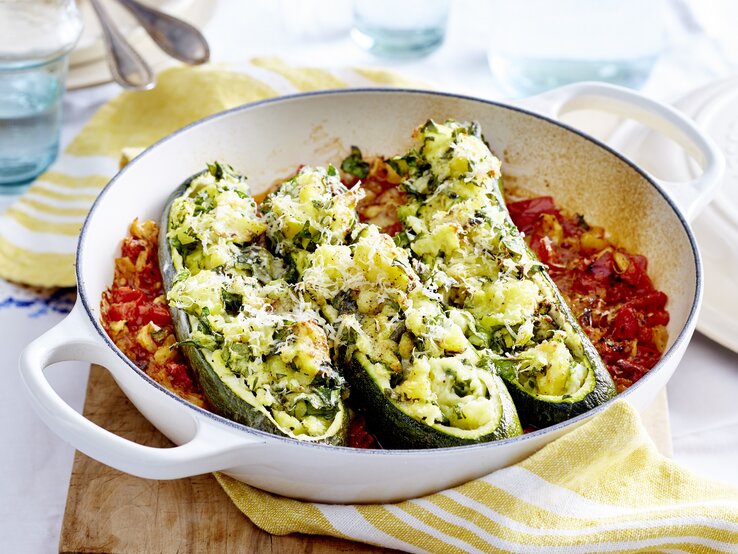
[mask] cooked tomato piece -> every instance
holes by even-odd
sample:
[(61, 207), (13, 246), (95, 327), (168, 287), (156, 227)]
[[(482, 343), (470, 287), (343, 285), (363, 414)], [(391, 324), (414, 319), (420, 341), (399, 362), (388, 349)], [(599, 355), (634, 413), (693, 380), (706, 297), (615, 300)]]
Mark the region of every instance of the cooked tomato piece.
[(108, 319), (111, 321), (133, 321), (137, 319), (137, 315), (138, 301), (133, 301), (129, 302), (120, 302), (111, 304), (108, 312)]
[(348, 446), (356, 448), (377, 448), (377, 442), (373, 435), (368, 431), (365, 419), (363, 415), (357, 415), (352, 418), (349, 429), (348, 436)]
[(639, 325), (638, 318), (633, 307), (626, 304), (621, 307), (616, 313), (611, 325), (611, 333), (612, 337), (619, 340), (624, 339), (632, 339), (637, 338), (639, 331)]
[(198, 386), (193, 379), (181, 353), (176, 346), (176, 339), (169, 309), (162, 301), (163, 282), (158, 266), (157, 251), (158, 228), (154, 222), (136, 223), (131, 224), (130, 235), (122, 242), (121, 255), (115, 265), (114, 285), (104, 292), (101, 304), (101, 319), (104, 327), (115, 343), (128, 358), (155, 380), (182, 397), (200, 406), (206, 406), (206, 402)]
[(127, 258), (134, 262), (136, 261), (139, 255), (145, 248), (145, 241), (137, 239), (131, 239), (125, 241), (122, 246), (121, 251), (122, 256)]
[(140, 301), (144, 296), (143, 292), (140, 291), (127, 286), (122, 286), (120, 287), (116, 287), (112, 289), (112, 301), (117, 303), (136, 302)]
[(559, 209), (558, 211), (551, 196), (540, 196), (508, 203), (507, 205), (509, 213), (519, 230), (527, 234), (533, 230), (533, 226), (540, 216), (545, 213), (560, 217)]
[(147, 320), (152, 322), (158, 326), (161, 327), (172, 324), (171, 316), (169, 310), (166, 306), (159, 304), (148, 304), (145, 310), (145, 314), (143, 317)]

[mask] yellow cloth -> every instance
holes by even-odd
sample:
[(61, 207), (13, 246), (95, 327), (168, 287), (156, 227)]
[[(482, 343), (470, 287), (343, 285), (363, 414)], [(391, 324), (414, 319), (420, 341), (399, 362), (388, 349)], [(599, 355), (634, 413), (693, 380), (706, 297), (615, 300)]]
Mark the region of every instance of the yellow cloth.
[(240, 510), (259, 527), (272, 534), (304, 533), (328, 535), (413, 552), (461, 553), (524, 552), (588, 553), (593, 552), (738, 552), (738, 490), (697, 477), (658, 453), (639, 420), (638, 414), (625, 402), (616, 402), (612, 407), (518, 464), (457, 487), (435, 494), (397, 504), (348, 506), (302, 502), (267, 493), (217, 473), (217, 479)]
[(124, 148), (143, 148), (191, 122), (225, 109), (274, 96), (313, 90), (350, 87), (391, 86), (419, 86), (398, 75), (383, 70), (356, 68), (327, 69), (291, 67), (278, 59), (257, 58), (242, 66), (225, 68), (216, 66), (176, 67), (160, 73), (154, 90), (142, 92), (124, 92), (102, 107), (47, 171), (36, 179), (24, 195), (0, 216), (0, 278), (36, 286), (75, 286), (74, 264), (77, 239), (85, 216), (98, 193), (117, 172), (121, 153)]

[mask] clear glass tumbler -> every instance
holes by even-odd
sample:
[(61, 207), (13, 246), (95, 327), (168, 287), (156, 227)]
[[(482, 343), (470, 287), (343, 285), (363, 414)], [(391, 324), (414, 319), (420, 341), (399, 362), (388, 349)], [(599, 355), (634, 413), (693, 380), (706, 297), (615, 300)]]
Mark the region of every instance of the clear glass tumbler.
[(0, 193), (16, 193), (29, 183), (52, 163), (58, 154), (61, 119), (61, 100), (64, 92), (69, 53), (81, 35), (82, 21), (74, 0), (0, 0)]
[(568, 83), (586, 80), (598, 80), (635, 88), (641, 87), (647, 79), (665, 43), (665, 4), (662, 0), (522, 0), (492, 0), (490, 7), (491, 18), (489, 27), (488, 60), (494, 76), (509, 95), (516, 96), (534, 94)]
[(424, 56), (436, 50), (442, 43), (445, 35), (451, 0), (353, 0), (353, 27), (351, 33), (354, 40), (359, 46), (380, 57), (395, 58), (412, 58)]

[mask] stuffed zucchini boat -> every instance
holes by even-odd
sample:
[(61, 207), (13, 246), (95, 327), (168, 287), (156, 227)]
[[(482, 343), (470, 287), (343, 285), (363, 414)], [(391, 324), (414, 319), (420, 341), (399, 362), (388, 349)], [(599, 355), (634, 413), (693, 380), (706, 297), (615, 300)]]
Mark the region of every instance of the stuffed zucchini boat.
[(468, 318), (464, 334), (473, 345), (493, 351), (492, 364), (508, 385), (523, 423), (543, 427), (560, 422), (587, 411), (613, 397), (616, 392), (613, 382), (592, 344), (583, 332), (542, 264), (537, 260), (512, 222), (505, 206), (501, 188), (500, 162), (490, 151), (476, 125), (450, 121), (440, 124), (429, 121), (417, 133), (421, 148), (389, 163), (405, 178), (403, 186), (410, 200), (397, 211), (405, 229), (395, 239), (417, 258), (421, 279), (432, 285), (446, 306), (460, 310)]
[(337, 366), (342, 367), (351, 389), (351, 397), (367, 414), (382, 445), (397, 448), (425, 448), (455, 446), (515, 436), (522, 432), (513, 402), (502, 380), (491, 371), (485, 351), (472, 345), (463, 334), (468, 320), (456, 310), (447, 310), (434, 290), (426, 288), (413, 267), (407, 253), (376, 227), (359, 223), (355, 208), (363, 193), (359, 187), (349, 190), (342, 185), (335, 169), (303, 168), (297, 175), (266, 198), (262, 206), (267, 224), (267, 238), (274, 250), (290, 261), (298, 289), (305, 292), (320, 309), (325, 318)]
[(211, 405), (226, 417), (257, 429), (302, 440), (345, 445), (349, 414), (343, 402), (346, 391), (343, 377), (333, 368), (322, 316), (286, 280), (285, 264), (264, 247), (263, 238), (267, 225), (259, 215), (245, 180), (227, 166), (216, 163), (181, 186), (174, 194), (163, 215), (160, 243), (160, 265), (178, 339)]
[(335, 168), (303, 167), (266, 197), (259, 213), (244, 178), (218, 162), (180, 187), (165, 210), (160, 243), (162, 273), (179, 340), (210, 403), (225, 416), (263, 430), (305, 440), (344, 444), (348, 423), (346, 400), (350, 388), (352, 406), (365, 412), (381, 445), (396, 448), (427, 448), (459, 446), (521, 435), (521, 422), (543, 428), (585, 412), (616, 395), (612, 379), (548, 275), (509, 218), (502, 196), (499, 160), (493, 156), (475, 125), (448, 121), (444, 124), (429, 122), (418, 130), (420, 149), (387, 161), (403, 181), (408, 201), (397, 209), (404, 229), (393, 239), (374, 225), (359, 222), (357, 205), (365, 194), (360, 185), (347, 189)]

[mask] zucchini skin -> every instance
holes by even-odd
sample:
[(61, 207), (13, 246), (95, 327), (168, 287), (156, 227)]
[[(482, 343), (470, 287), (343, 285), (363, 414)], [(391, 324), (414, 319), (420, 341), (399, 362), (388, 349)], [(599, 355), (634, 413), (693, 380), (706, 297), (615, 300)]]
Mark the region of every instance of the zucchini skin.
[[(184, 344), (180, 346), (196, 376), (205, 396), (218, 413), (227, 418), (250, 427), (274, 434), (281, 435), (282, 433), (264, 414), (241, 399), (222, 383), (216, 373), (199, 348), (191, 344)], [(176, 308), (171, 310), (178, 312), (173, 320), (177, 337), (189, 337), (190, 327), (187, 314)]]
[(514, 402), (523, 425), (531, 425), (538, 428), (542, 428), (557, 424), (582, 414), (602, 404), (615, 396), (615, 387), (609, 374), (605, 368), (598, 365), (589, 368), (588, 382), (590, 386), (583, 397), (561, 397), (555, 400), (534, 395), (523, 389), (515, 377), (514, 363), (510, 362), (497, 363), (498, 373), (505, 383)]
[[(194, 372), (206, 398), (215, 412), (229, 419), (258, 430), (280, 436), (288, 436), (275, 425), (263, 411), (256, 408), (238, 396), (220, 380), (219, 376), (200, 349), (191, 343), (179, 345)], [(171, 194), (161, 215), (158, 251), (159, 263), (165, 291), (167, 292), (171, 289), (177, 274), (173, 261), (169, 241), (167, 237), (170, 211), (174, 201), (184, 193), (193, 180), (208, 172), (204, 171), (190, 177)], [(169, 308), (172, 318), (176, 337), (181, 343), (191, 339), (191, 327), (188, 314), (170, 304)], [(342, 428), (335, 434), (324, 439), (309, 441), (328, 445), (343, 446), (348, 444), (349, 414), (345, 404), (341, 403)]]
[[(617, 393), (613, 380), (595, 348), (578, 323), (566, 301), (546, 270), (540, 273), (553, 295), (557, 308), (581, 342), (584, 358), (588, 365), (587, 384), (592, 380), (591, 389), (582, 397), (576, 396), (557, 400), (542, 398), (523, 389), (515, 377), (515, 373), (510, 363), (498, 365), (498, 371), (505, 382), (518, 409), (521, 422), (525, 425), (529, 424), (539, 428), (550, 426), (567, 420), (586, 412), (615, 397)], [(531, 255), (535, 257), (532, 251), (528, 249)]]
[[(424, 144), (406, 164), (414, 169), (404, 184), (412, 200), (405, 210), (403, 222), (409, 249), (428, 266), (444, 271), (450, 266), (453, 277), (454, 267), (469, 263), (469, 255), (477, 255), (494, 267), (500, 254), (516, 262), (524, 262), (519, 275), (498, 266), (504, 276), (535, 284), (538, 296), (550, 306), (537, 305), (533, 318), (540, 314), (551, 315), (545, 326), (565, 333), (555, 338), (557, 343), (563, 343), (570, 355), (586, 372), (586, 377), (575, 394), (542, 395), (520, 384), (517, 371), (523, 367), (518, 355), (549, 340), (543, 333), (538, 337), (531, 337), (519, 344), (479, 340), (473, 344), (489, 347), (498, 357), (494, 362), (497, 372), (505, 381), (516, 405), (521, 422), (539, 427), (550, 426), (585, 412), (614, 397), (616, 393), (613, 381), (592, 344), (582, 330), (557, 287), (510, 219), (504, 200), (499, 161), (495, 159), (473, 125), (446, 121), (443, 125), (429, 122), (419, 130)], [(481, 239), (472, 232), (458, 239), (455, 245), (443, 235), (435, 234), (445, 220), (433, 217), (439, 213), (463, 229), (477, 229), (482, 238), (497, 237), (504, 249)], [(483, 330), (485, 326), (484, 320), (485, 296), (480, 296), (477, 304), (462, 303)], [(480, 188), (478, 193), (469, 193), (468, 183), (474, 183)], [(455, 198), (461, 198), (460, 209), (456, 209)]]
[[(210, 403), (220, 415), (249, 427), (275, 435), (286, 436), (263, 412), (253, 407), (238, 396), (228, 387), (224, 385), (217, 374), (198, 347), (191, 344), (185, 344), (181, 346), (190, 366), (194, 370), (204, 394)], [(348, 441), (349, 415), (344, 406), (343, 410), (341, 431), (332, 436), (318, 442), (337, 446), (346, 445)], [(176, 337), (189, 337), (190, 327), (187, 314), (176, 308), (171, 310), (178, 312), (173, 318)]]
[(490, 374), (497, 383), (502, 412), (500, 421), (494, 432), (471, 439), (458, 437), (448, 434), (415, 419), (402, 412), (385, 394), (364, 367), (369, 361), (363, 353), (355, 353), (344, 367), (344, 374), (351, 387), (352, 400), (358, 400), (359, 405), (363, 406), (371, 420), (372, 430), (383, 447), (398, 449), (420, 449), (452, 447), (483, 443), (512, 437), (522, 434), (522, 430), (515, 406), (500, 377)]
[[(172, 259), (169, 242), (167, 235), (169, 224), (169, 217), (172, 205), (176, 199), (183, 195), (187, 188), (194, 179), (206, 173), (205, 171), (196, 174), (187, 179), (171, 193), (163, 210), (159, 224), (158, 256), (160, 269), (163, 281), (165, 293), (171, 289), (177, 273)], [(175, 331), (179, 332), (177, 321), (181, 312), (186, 318), (186, 314), (178, 309), (170, 306), (170, 310), (175, 324)], [(177, 333), (178, 340), (183, 340)], [(189, 325), (186, 331), (189, 336)]]

